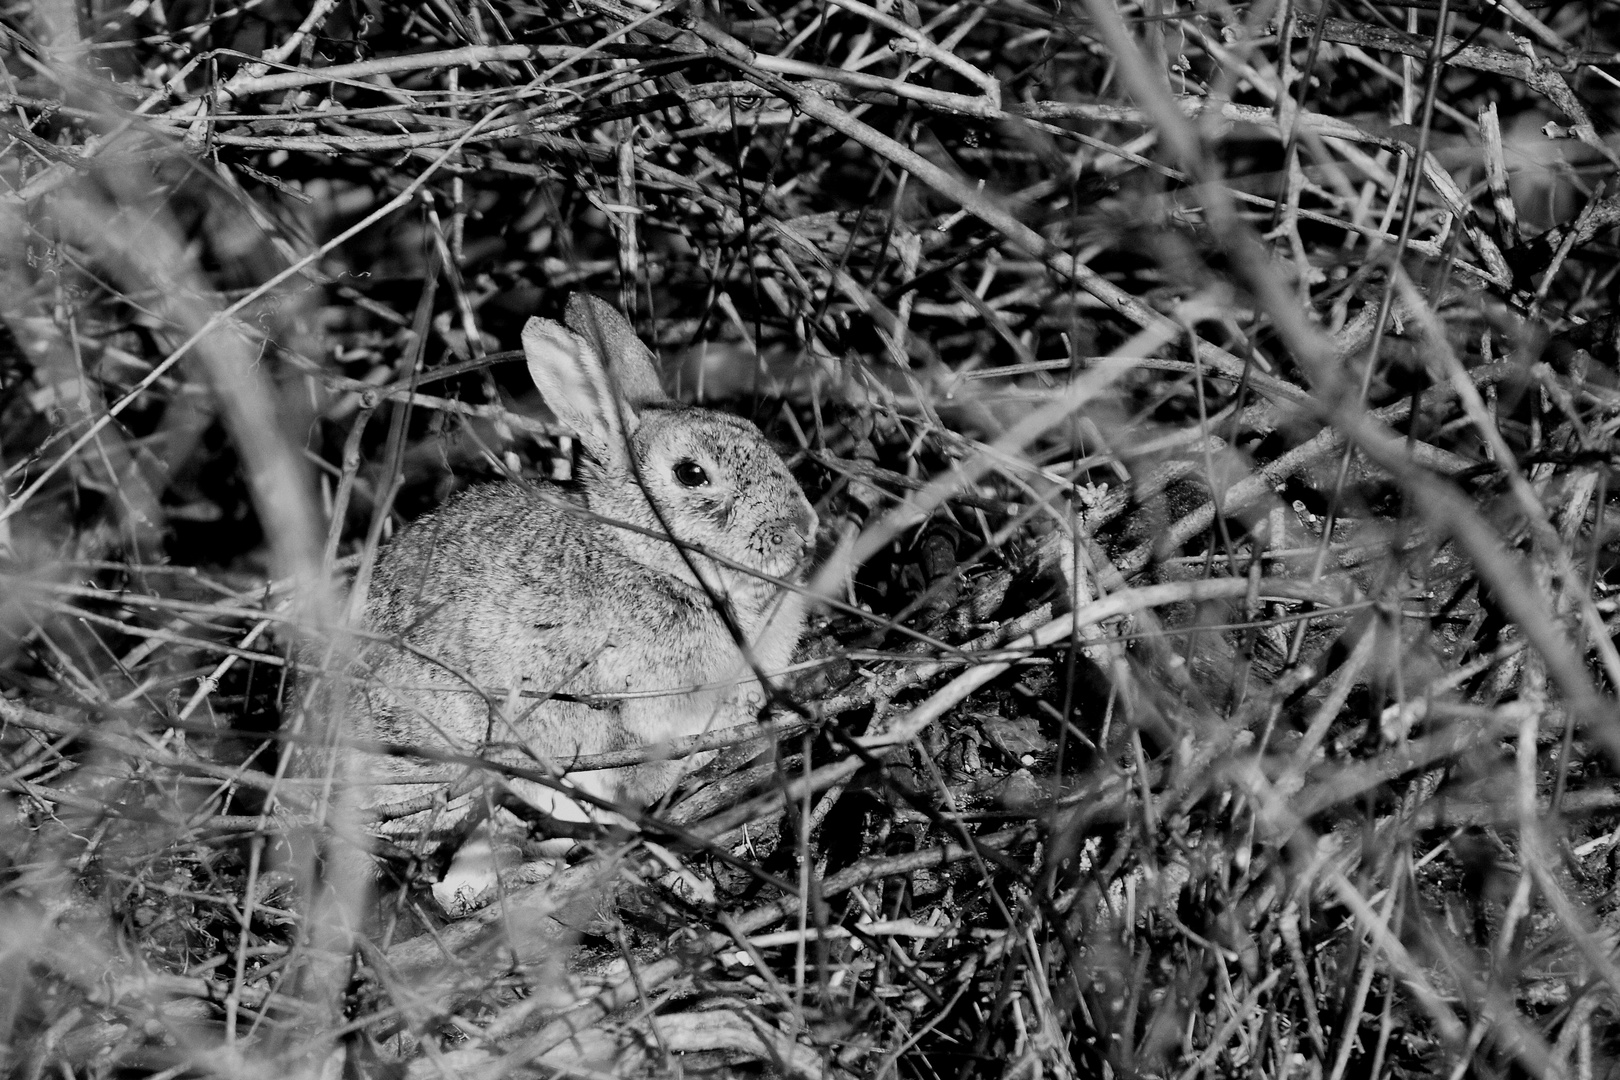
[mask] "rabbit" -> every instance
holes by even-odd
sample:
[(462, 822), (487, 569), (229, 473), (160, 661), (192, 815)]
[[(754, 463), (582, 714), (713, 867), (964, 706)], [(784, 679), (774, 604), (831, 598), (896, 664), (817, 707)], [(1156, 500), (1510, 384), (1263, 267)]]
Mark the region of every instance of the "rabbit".
[[(562, 769), (578, 756), (666, 742), (749, 719), (765, 700), (757, 674), (784, 669), (800, 637), (805, 614), (804, 596), (769, 579), (791, 579), (812, 549), (818, 517), (781, 458), (753, 424), (728, 414), (674, 402), (660, 387), (653, 356), (619, 312), (600, 299), (577, 293), (567, 305), (564, 324), (532, 317), (521, 334), (529, 371), (543, 398), (585, 451), (574, 489), (509, 480), (472, 487), (402, 530), (376, 563), (362, 619), (370, 644), (347, 712), (356, 738)], [(365, 807), (438, 804), (374, 826), (385, 838), (419, 834), (427, 827), (453, 830), (476, 813), (475, 797), (464, 795), (446, 804), (446, 765), (404, 756), (365, 756)], [(640, 806), (655, 802), (711, 754), (579, 774), (569, 779), (578, 789), (603, 799)], [(493, 834), (481, 825), (433, 893), (445, 910), (467, 909), (494, 890)], [(560, 820), (601, 820), (593, 809), (537, 782), (512, 781), (509, 786), (522, 800)]]

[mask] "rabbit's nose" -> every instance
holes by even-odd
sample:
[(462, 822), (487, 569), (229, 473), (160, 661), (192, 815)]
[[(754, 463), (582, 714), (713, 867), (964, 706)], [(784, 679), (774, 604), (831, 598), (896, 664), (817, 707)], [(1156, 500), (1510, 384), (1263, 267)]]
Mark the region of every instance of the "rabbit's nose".
[(812, 507), (806, 502), (801, 505), (794, 528), (803, 546), (808, 547), (814, 540), (818, 525), (818, 518)]
[(780, 549), (792, 548), (797, 553), (808, 549), (814, 539), (818, 523), (817, 516), (808, 504), (804, 504), (790, 517), (779, 518), (771, 525), (768, 535), (768, 543), (773, 547)]

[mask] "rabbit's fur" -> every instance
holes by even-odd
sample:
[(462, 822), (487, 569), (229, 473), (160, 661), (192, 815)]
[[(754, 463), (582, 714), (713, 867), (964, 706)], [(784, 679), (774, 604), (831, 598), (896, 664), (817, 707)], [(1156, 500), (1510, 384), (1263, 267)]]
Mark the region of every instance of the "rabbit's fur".
[[(574, 431), (586, 452), (576, 490), (517, 482), (492, 483), (467, 490), (404, 530), (376, 563), (364, 616), (365, 629), (392, 642), (370, 644), (348, 713), (360, 739), (567, 769), (576, 756), (666, 741), (745, 721), (763, 700), (762, 689), (732, 630), (739, 632), (760, 671), (785, 668), (802, 630), (803, 597), (760, 577), (788, 578), (798, 570), (815, 535), (816, 515), (781, 459), (755, 426), (740, 418), (671, 401), (660, 388), (652, 355), (617, 312), (598, 299), (576, 294), (562, 324), (531, 318), (522, 335), (533, 380), (559, 419)], [(574, 775), (576, 787), (604, 799), (645, 805), (666, 794), (691, 758)], [(377, 807), (444, 790), (445, 765), (402, 756), (370, 757), (364, 804)], [(586, 820), (591, 812), (553, 789), (517, 780), (511, 785), (521, 798), (561, 819)], [(443, 825), (455, 804), (379, 824), (382, 834), (400, 836)], [(563, 698), (639, 694), (590, 704)], [(716, 597), (728, 605), (732, 624), (716, 609)], [(682, 553), (665, 535), (692, 546)]]

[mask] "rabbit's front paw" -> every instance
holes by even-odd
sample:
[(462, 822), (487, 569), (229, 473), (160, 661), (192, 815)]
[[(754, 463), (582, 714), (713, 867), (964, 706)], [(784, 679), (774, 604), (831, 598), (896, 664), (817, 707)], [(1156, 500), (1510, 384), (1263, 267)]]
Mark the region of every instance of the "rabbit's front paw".
[(551, 841), (537, 845), (525, 845), (514, 841), (514, 835), (521, 834), (521, 825), (503, 811), (497, 817), (494, 829), (488, 821), (472, 833), (458, 850), (443, 878), (430, 888), (435, 902), (446, 918), (459, 919), (493, 902), (503, 887), (510, 889), (544, 880), (566, 866), (566, 862), (556, 857), (574, 845), (572, 840)]
[(460, 918), (490, 902), (494, 898), (499, 881), (499, 860), (495, 847), (486, 831), (479, 830), (457, 852), (443, 879), (432, 886), (431, 891), (438, 908), (449, 918)]
[(494, 900), (497, 876), (492, 872), (487, 875), (453, 881), (449, 878), (434, 885), (431, 890), (435, 902), (444, 916), (450, 919), (463, 918)]

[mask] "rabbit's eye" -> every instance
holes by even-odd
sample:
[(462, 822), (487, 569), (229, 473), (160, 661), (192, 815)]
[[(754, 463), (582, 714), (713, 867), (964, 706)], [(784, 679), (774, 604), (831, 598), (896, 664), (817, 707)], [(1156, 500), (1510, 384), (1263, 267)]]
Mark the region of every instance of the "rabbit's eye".
[(684, 460), (677, 463), (674, 468), (674, 474), (679, 483), (688, 488), (695, 488), (709, 485), (709, 477), (706, 471), (694, 461)]

